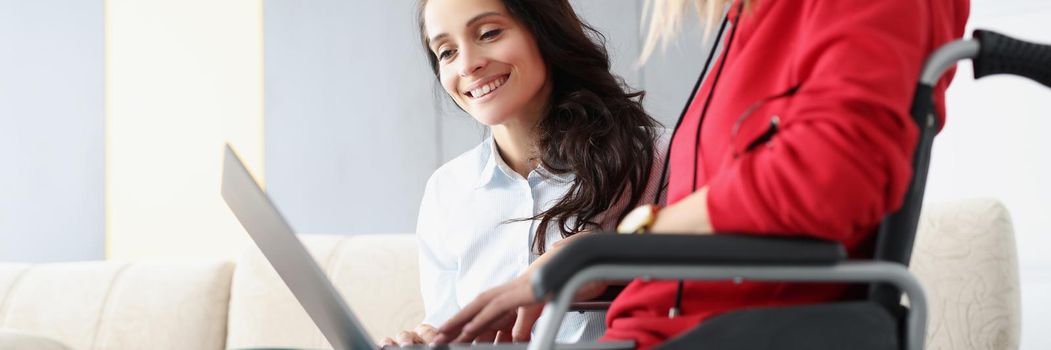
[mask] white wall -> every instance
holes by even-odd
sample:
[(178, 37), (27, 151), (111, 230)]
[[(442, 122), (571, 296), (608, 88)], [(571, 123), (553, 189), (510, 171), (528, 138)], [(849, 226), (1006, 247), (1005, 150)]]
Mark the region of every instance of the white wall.
[[(1051, 175), (1051, 137), (1047, 136), (1051, 128), (1051, 89), (1022, 78), (1007, 76), (993, 76), (974, 81), (970, 63), (961, 64), (954, 82), (947, 94), (947, 124), (941, 134), (936, 137), (926, 198), (929, 203), (959, 198), (992, 197), (1001, 199), (1011, 212), (1016, 232), (1022, 287), (1022, 349), (1051, 349), (1051, 333), (1044, 331), (1051, 320), (1051, 254), (1045, 253), (1051, 245)], [(1032, 0), (974, 0), (968, 34), (975, 28), (991, 29), (1023, 39), (1051, 44), (1051, 2)]]
[(99, 259), (103, 257), (103, 27), (101, 2), (73, 0), (0, 0), (0, 170), (0, 260), (35, 262)]
[(257, 176), (263, 176), (262, 0), (107, 0), (106, 5), (106, 180), (107, 258), (122, 260), (197, 257), (237, 258), (251, 241), (220, 196), (223, 142), (231, 142)]

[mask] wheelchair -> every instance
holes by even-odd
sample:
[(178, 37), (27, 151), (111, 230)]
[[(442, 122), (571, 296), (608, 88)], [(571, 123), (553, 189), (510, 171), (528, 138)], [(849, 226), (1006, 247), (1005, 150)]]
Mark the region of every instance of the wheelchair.
[[(932, 93), (933, 87), (945, 71), (964, 58), (972, 61), (975, 79), (996, 74), (1018, 74), (1051, 88), (1051, 46), (1022, 41), (990, 31), (976, 30), (970, 39), (961, 39), (942, 46), (927, 58), (917, 84), (910, 113), (920, 132), (913, 159), (913, 175), (902, 207), (884, 218), (878, 227), (874, 257), (869, 261), (848, 260), (844, 248), (836, 242), (808, 239), (774, 238), (725, 233), (713, 235), (632, 235), (598, 234), (580, 238), (568, 246), (535, 274), (531, 281), (532, 292), (540, 300), (551, 297), (545, 308), (556, 315), (569, 311), (576, 291), (587, 283), (600, 280), (661, 279), (860, 283), (868, 286), (864, 299), (811, 305), (754, 308), (730, 312), (711, 318), (659, 347), (663, 349), (894, 349), (923, 350), (926, 332), (928, 301), (920, 283), (907, 269), (910, 260), (925, 189), (933, 140), (937, 126)], [(552, 317), (540, 324), (528, 350), (552, 349), (562, 318)], [(908, 300), (907, 307), (902, 302), (903, 295)]]

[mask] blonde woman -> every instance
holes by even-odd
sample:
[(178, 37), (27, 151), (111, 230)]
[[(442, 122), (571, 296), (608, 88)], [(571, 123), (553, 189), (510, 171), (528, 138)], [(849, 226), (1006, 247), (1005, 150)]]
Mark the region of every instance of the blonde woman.
[[(656, 217), (651, 226), (642, 228), (655, 233), (687, 233), (740, 232), (762, 235), (808, 236), (841, 242), (852, 259), (870, 256), (879, 219), (901, 206), (911, 173), (911, 157), (918, 135), (908, 111), (914, 84), (924, 58), (938, 46), (962, 35), (969, 8), (968, 0), (715, 0), (652, 0), (647, 4), (653, 19), (644, 58), (674, 35), (685, 12), (695, 9), (716, 24), (724, 8), (729, 8), (728, 23), (719, 30), (724, 48), (678, 122), (670, 147), (667, 208), (642, 208)], [(720, 313), (749, 307), (803, 304), (850, 298), (859, 294), (849, 286), (824, 284), (634, 281), (615, 301), (607, 315), (606, 340), (635, 340), (640, 349), (653, 347)], [(529, 293), (527, 275), (484, 294), (441, 327), (438, 343), (470, 340), (483, 329), (500, 326), (498, 321), (513, 307), (538, 303)], [(944, 115), (943, 95), (950, 79), (946, 78), (934, 88), (939, 115)]]

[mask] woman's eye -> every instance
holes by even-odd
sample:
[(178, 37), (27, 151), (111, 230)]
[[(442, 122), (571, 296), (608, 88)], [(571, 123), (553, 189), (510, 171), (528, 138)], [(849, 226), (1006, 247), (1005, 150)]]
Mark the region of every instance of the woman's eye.
[(443, 50), (439, 52), (438, 57), (439, 60), (444, 60), (448, 58), (453, 54), (453, 50)]
[(493, 29), (495, 30), (490, 30), (485, 32), (481, 35), (480, 39), (485, 40), (487, 40), (495, 37), (499, 35), (503, 31), (500, 29)]

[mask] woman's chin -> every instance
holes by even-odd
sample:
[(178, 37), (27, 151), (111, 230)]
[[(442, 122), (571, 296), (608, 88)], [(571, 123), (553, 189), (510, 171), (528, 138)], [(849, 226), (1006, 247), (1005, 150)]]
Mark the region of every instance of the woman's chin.
[(491, 127), (501, 125), (507, 121), (507, 113), (498, 113), (498, 111), (486, 110), (482, 110), (480, 111), (472, 111), (470, 114), (475, 120), (484, 125)]

